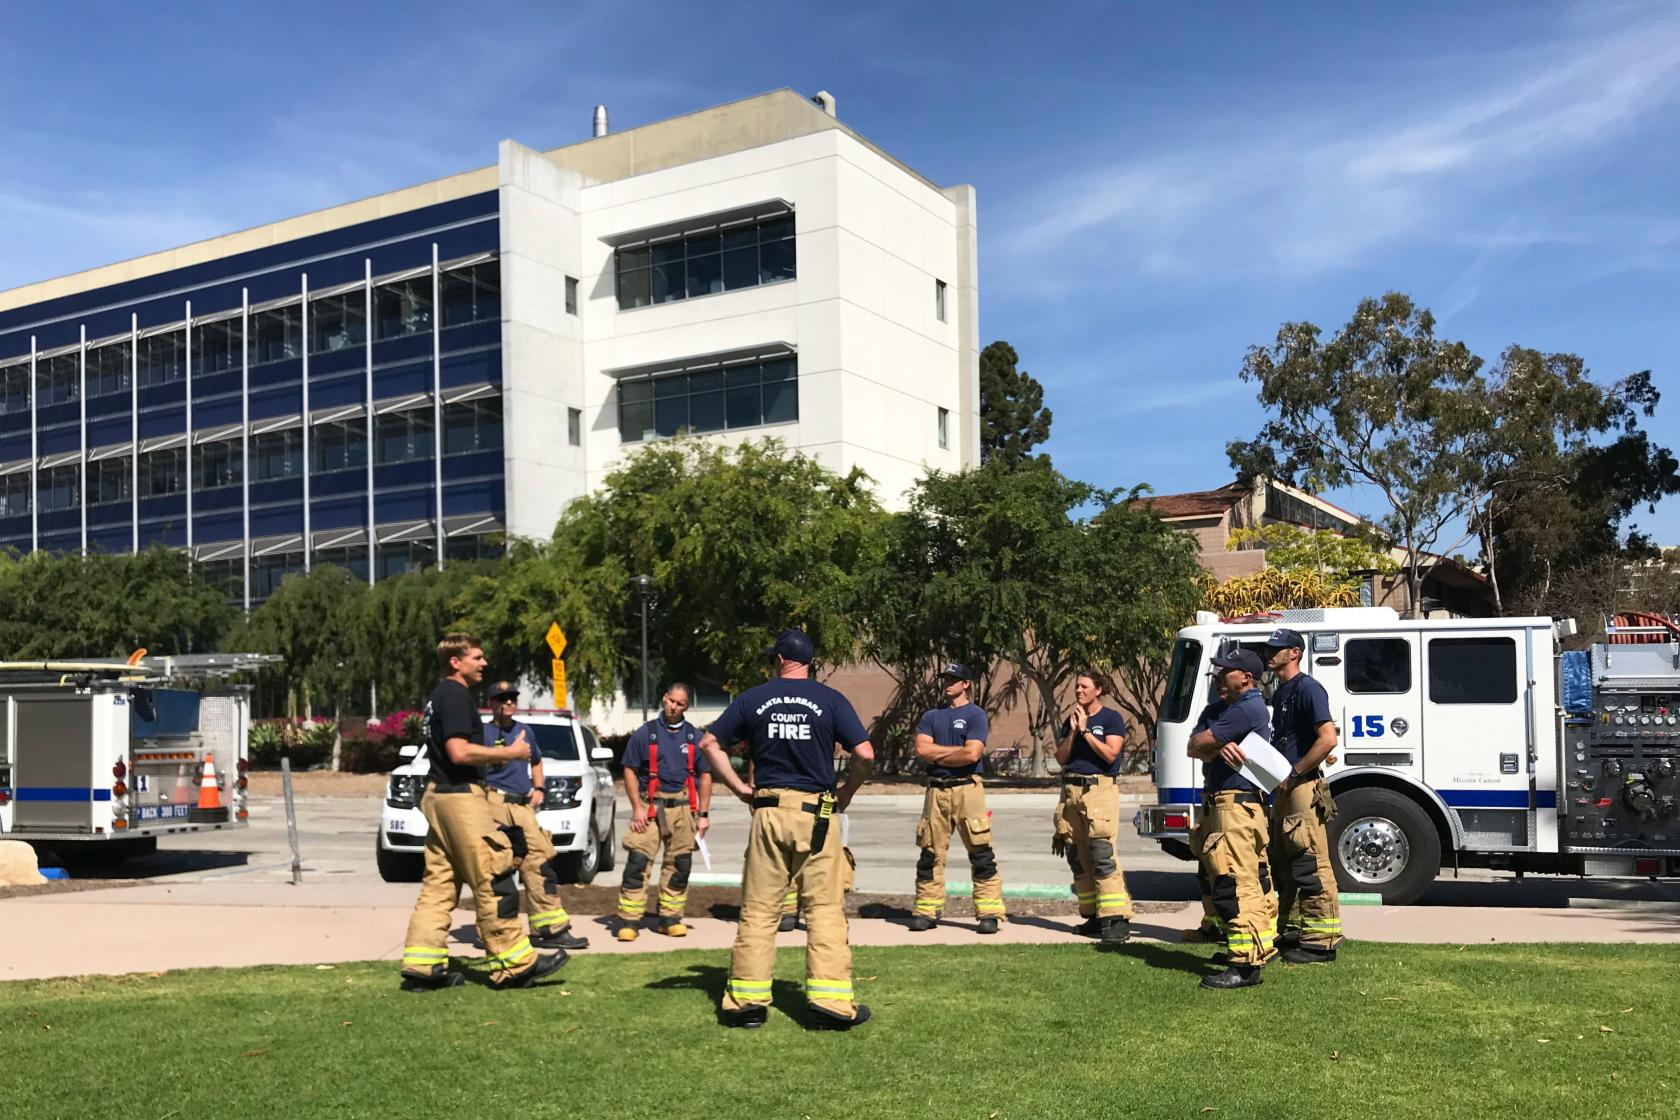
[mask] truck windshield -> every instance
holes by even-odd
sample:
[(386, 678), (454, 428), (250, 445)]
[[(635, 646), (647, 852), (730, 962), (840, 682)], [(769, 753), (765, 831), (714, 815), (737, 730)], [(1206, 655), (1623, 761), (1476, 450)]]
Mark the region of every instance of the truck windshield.
[(545, 758), (561, 761), (579, 761), (581, 757), (572, 727), (566, 725), (536, 724), (533, 728), (539, 748)]
[(1195, 701), (1203, 647), (1199, 641), (1192, 639), (1179, 639), (1175, 645), (1169, 676), (1161, 709), (1160, 721), (1166, 723), (1180, 723), (1189, 719)]

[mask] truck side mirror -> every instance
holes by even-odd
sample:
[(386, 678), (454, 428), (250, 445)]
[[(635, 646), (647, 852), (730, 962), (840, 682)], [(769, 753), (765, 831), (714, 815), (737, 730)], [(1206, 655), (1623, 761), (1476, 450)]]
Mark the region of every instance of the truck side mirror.
[(590, 751), (590, 758), (592, 761), (609, 762), (613, 759), (613, 753), (610, 748), (602, 746), (597, 746)]
[(413, 760), (418, 754), (420, 748), (416, 745), (411, 744), (400, 747), (398, 753), (400, 758), (407, 760)]

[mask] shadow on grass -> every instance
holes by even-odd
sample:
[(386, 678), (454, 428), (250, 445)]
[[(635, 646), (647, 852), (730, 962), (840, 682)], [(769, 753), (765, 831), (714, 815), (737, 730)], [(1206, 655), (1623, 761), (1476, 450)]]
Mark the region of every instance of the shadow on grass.
[[(709, 1003), (713, 1001), (715, 1021), (720, 1025), (729, 1025), (732, 1017), (721, 1008), (721, 999), (727, 979), (727, 969), (710, 965), (690, 965), (685, 972), (650, 981), (643, 987), (650, 990), (671, 991), (691, 991), (704, 994)], [(829, 1026), (819, 1012), (814, 1011), (805, 998), (801, 985), (791, 980), (773, 979), (770, 1005), (807, 1030), (821, 1030)]]
[(1199, 977), (1209, 972), (1209, 961), (1180, 946), (1172, 946), (1155, 942), (1134, 941), (1116, 944), (1096, 943), (1094, 950), (1101, 953), (1132, 957), (1153, 968), (1187, 973)]

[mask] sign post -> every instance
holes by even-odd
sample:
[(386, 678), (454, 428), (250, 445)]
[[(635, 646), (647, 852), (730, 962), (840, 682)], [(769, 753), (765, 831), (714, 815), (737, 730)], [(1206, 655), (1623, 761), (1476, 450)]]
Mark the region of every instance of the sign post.
[(567, 708), (568, 704), (565, 668), (562, 656), (567, 644), (567, 638), (557, 622), (553, 622), (547, 632), (546, 641), (552, 653), (551, 667), (552, 671), (554, 701), (556, 708)]

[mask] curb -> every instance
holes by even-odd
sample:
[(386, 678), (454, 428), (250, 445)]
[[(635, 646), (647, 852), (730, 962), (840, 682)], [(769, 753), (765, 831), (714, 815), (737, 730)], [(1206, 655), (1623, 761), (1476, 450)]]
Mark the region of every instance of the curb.
[(1340, 892), (1338, 896), (1341, 905), (1373, 906), (1383, 906), (1383, 901), (1380, 893), (1348, 892)]
[[(1003, 887), (1002, 895), (1006, 898), (1072, 898), (1070, 888), (1064, 884), (1022, 884)], [(726, 887), (738, 887), (742, 884), (740, 875), (721, 873), (698, 873), (690, 875), (689, 886)], [(965, 880), (946, 880), (945, 891), (947, 896), (966, 896), (972, 892), (972, 882)]]

